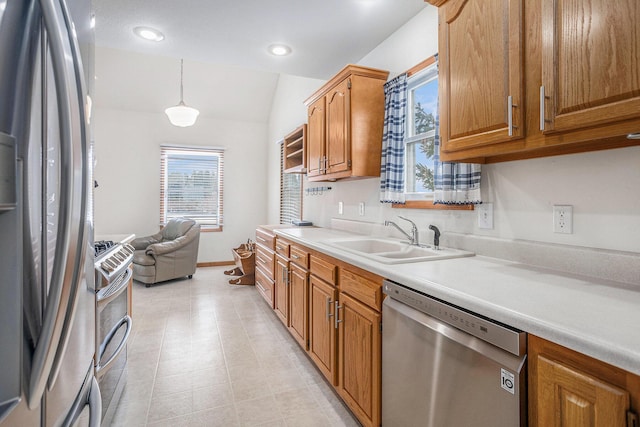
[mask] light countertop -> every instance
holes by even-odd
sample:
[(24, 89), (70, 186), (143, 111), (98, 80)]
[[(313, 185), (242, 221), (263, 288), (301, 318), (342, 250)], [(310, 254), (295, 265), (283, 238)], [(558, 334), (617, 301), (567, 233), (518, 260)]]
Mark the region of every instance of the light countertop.
[(274, 230), (278, 235), (409, 287), (585, 354), (636, 374), (640, 375), (640, 290), (631, 286), (616, 282), (569, 274), (500, 259), (481, 256), (400, 264), (383, 264), (326, 244), (329, 239), (355, 236), (351, 233), (329, 229), (296, 227)]

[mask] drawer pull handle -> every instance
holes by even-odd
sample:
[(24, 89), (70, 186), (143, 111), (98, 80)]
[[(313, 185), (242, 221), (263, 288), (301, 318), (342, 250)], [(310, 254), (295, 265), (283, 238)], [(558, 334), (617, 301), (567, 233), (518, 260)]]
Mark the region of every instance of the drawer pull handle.
[(330, 313), (331, 309), (331, 306), (332, 302), (330, 297), (327, 297), (326, 300), (326, 316), (328, 321), (330, 321), (330, 318), (334, 315)]
[(295, 255), (290, 256), (294, 259), (300, 259), (300, 256), (296, 255)]
[(335, 329), (338, 329), (338, 324), (342, 322), (343, 322), (343, 320), (339, 320), (339, 310), (345, 306), (339, 306), (339, 301), (336, 300), (335, 303), (335, 318), (334, 316), (335, 324)]

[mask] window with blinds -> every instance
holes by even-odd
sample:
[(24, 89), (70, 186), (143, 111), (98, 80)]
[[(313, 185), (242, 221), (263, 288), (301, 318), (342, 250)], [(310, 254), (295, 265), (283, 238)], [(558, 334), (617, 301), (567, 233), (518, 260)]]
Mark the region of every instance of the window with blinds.
[(294, 173), (284, 173), (284, 148), (281, 144), (280, 157), (280, 224), (291, 224), (293, 220), (300, 220), (302, 216), (302, 174)]
[(222, 149), (212, 148), (197, 148), (173, 146), (161, 146), (161, 174), (160, 215), (161, 223), (165, 224), (171, 219), (177, 217), (186, 217), (196, 220), (204, 231), (221, 231), (223, 223), (223, 175), (224, 153)]

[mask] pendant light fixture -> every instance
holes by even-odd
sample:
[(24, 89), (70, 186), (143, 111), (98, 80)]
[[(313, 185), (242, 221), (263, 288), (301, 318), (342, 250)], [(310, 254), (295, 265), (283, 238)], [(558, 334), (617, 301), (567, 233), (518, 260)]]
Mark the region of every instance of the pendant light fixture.
[(170, 121), (174, 126), (185, 127), (192, 126), (195, 122), (199, 113), (197, 109), (187, 106), (183, 100), (183, 59), (181, 59), (181, 68), (180, 91), (180, 103), (173, 107), (167, 108), (165, 111)]

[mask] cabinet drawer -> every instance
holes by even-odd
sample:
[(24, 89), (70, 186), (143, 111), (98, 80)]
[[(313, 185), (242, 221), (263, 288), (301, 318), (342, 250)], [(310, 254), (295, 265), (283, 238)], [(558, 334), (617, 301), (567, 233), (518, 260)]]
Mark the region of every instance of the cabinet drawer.
[(340, 273), (340, 290), (374, 309), (379, 311), (381, 310), (382, 296), (382, 282), (378, 283), (347, 270), (341, 268)]
[(269, 273), (269, 277), (273, 280), (273, 274), (275, 263), (275, 254), (266, 250), (262, 248), (258, 245), (256, 248), (256, 265), (260, 267), (264, 270)]
[(291, 244), (289, 251), (290, 251), (289, 259), (295, 264), (306, 269), (310, 268), (309, 267), (309, 254), (306, 250), (301, 247), (296, 246)]
[(262, 296), (267, 302), (272, 309), (274, 306), (274, 285), (272, 280), (265, 274), (261, 268), (257, 268), (255, 272), (255, 281), (256, 287)]
[(333, 285), (337, 284), (336, 283), (336, 273), (337, 267), (331, 263), (315, 256), (311, 254), (310, 259), (310, 270), (312, 274), (321, 279)]
[(274, 250), (275, 250), (275, 236), (263, 230), (257, 228), (256, 233), (256, 240), (258, 243), (263, 245), (269, 249)]
[(289, 250), (290, 244), (286, 241), (280, 238), (276, 238), (275, 243), (275, 250), (276, 254), (280, 255), (286, 258), (290, 257), (289, 256)]

